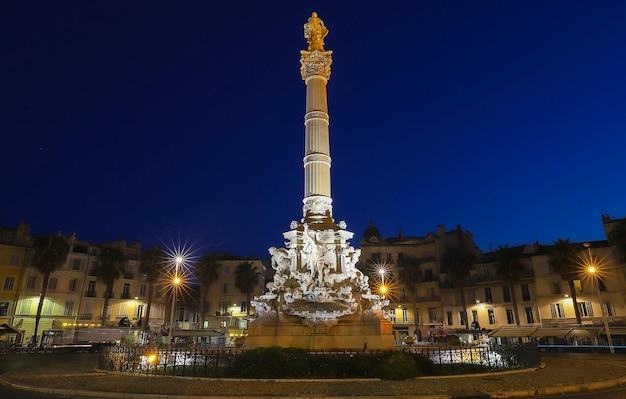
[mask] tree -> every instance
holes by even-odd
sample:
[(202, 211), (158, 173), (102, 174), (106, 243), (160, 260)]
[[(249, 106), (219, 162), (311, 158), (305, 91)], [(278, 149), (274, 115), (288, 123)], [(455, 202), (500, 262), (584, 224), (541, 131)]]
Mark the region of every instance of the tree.
[(114, 283), (124, 273), (127, 262), (127, 258), (122, 249), (115, 247), (104, 247), (98, 256), (99, 264), (97, 271), (97, 278), (105, 284), (105, 298), (101, 318), (101, 324), (103, 327), (106, 323), (108, 318), (108, 310), (109, 300), (112, 295)]
[(414, 321), (416, 330), (419, 329), (418, 323), (419, 319), (417, 312), (417, 288), (422, 278), (422, 273), (420, 269), (422, 262), (420, 259), (412, 256), (404, 256), (403, 258), (399, 259), (396, 265), (398, 272), (398, 276), (400, 280), (408, 289), (411, 296), (414, 317)]
[(148, 292), (146, 314), (143, 328), (147, 330), (149, 329), (149, 324), (151, 308), (154, 292), (154, 287), (159, 278), (162, 274), (165, 255), (163, 250), (157, 246), (151, 246), (143, 252), (139, 270), (144, 276), (145, 274), (148, 284)]
[(38, 272), (42, 274), (43, 278), (42, 286), (35, 321), (35, 325), (32, 340), (34, 346), (37, 342), (38, 329), (49, 280), (51, 274), (62, 266), (66, 262), (69, 251), (69, 246), (64, 237), (57, 235), (50, 234), (50, 235), (40, 237), (36, 239), (33, 245), (33, 251), (32, 265)]
[(201, 302), (199, 307), (200, 311), (200, 320), (199, 320), (201, 328), (204, 324), (205, 310), (206, 312), (205, 306), (210, 287), (218, 278), (218, 270), (221, 265), (216, 255), (205, 254), (196, 262), (194, 274), (200, 283), (200, 294)]
[(552, 251), (549, 262), (554, 271), (560, 274), (562, 280), (566, 281), (569, 285), (571, 298), (575, 313), (576, 321), (577, 324), (581, 324), (581, 319), (580, 310), (577, 301), (577, 294), (574, 280), (578, 278), (580, 272), (579, 267), (575, 259), (575, 252), (573, 249), (569, 238), (564, 240), (560, 238), (553, 243)]
[(503, 282), (509, 286), (515, 321), (515, 325), (519, 326), (520, 322), (518, 308), (517, 295), (515, 287), (516, 283), (524, 276), (524, 265), (522, 261), (522, 254), (517, 250), (506, 245), (499, 247), (499, 251), (496, 255), (496, 273), (502, 278)]
[(257, 267), (252, 265), (251, 261), (244, 261), (239, 264), (235, 270), (235, 286), (241, 292), (246, 295), (247, 307), (247, 316), (250, 316), (250, 298), (252, 293), (259, 282), (259, 278), (261, 277), (261, 273)]
[(619, 256), (621, 262), (626, 262), (626, 218), (625, 218), (618, 221), (611, 229), (608, 235), (609, 240), (609, 244), (617, 248)]
[(463, 310), (462, 317), (462, 324), (465, 324), (466, 328), (468, 327), (467, 308), (467, 304), (465, 292), (465, 288), (469, 279), (470, 272), (476, 260), (476, 256), (475, 253), (461, 246), (452, 246), (446, 248), (446, 252), (442, 258), (441, 268), (454, 287), (458, 289), (461, 297), (461, 302)]

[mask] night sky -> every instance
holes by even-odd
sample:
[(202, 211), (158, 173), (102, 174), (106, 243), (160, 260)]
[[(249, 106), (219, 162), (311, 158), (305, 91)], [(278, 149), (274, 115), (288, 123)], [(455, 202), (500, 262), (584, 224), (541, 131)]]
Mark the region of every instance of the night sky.
[(330, 31), (324, 43), (333, 53), (332, 75), (328, 85), (332, 166), (332, 192), (335, 221), (346, 220), (355, 247), (371, 219), (384, 236), (423, 236), (443, 223), (448, 231), (458, 224), (473, 233), (477, 244), (485, 251), (503, 244), (550, 243), (560, 237), (579, 241), (604, 239), (601, 216), (626, 217), (626, 3), (622, 1), (432, 1), (392, 2), (370, 1), (252, 1), (144, 2), (122, 1), (10, 1), (0, 8), (0, 170), (0, 225), (15, 228), (22, 219), (30, 224), (32, 234), (75, 231), (80, 239), (97, 243), (122, 238), (148, 245), (184, 240), (201, 252), (226, 252), (267, 257), (267, 247), (281, 246), (290, 221), (302, 218), (305, 85), (300, 76), (299, 50), (307, 48), (302, 26), (316, 10)]

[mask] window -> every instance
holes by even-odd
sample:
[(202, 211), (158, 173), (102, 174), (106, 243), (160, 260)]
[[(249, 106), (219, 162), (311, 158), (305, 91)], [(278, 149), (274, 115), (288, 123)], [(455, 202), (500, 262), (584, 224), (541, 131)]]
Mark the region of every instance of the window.
[(391, 309), (388, 314), (389, 318), (389, 321), (393, 324), (397, 323), (396, 322), (396, 311), (395, 309)]
[(503, 297), (503, 301), (506, 302), (511, 302), (511, 293), (510, 288), (507, 284), (507, 286), (502, 286)]
[(453, 324), (453, 319), (451, 310), (446, 312), (447, 318), (447, 325), (452, 326)]
[(527, 323), (530, 324), (534, 323), (534, 319), (533, 314), (532, 307), (525, 307), (525, 311), (526, 315)]
[(144, 305), (138, 305), (136, 314), (136, 318), (140, 318), (143, 317), (144, 309)]
[(160, 285), (159, 287), (158, 285), (155, 290), (155, 296), (156, 298), (160, 298), (162, 294), (161, 289)]
[(473, 322), (478, 322), (478, 311), (476, 310), (472, 310), (472, 316)]
[(9, 266), (19, 266), (20, 260), (20, 255), (18, 254), (11, 254), (9, 258)]
[(407, 323), (409, 318), (408, 315), (408, 309), (403, 308), (402, 311), (402, 321), (406, 323), (406, 321)]
[(81, 259), (74, 259), (72, 265), (72, 269), (75, 270), (81, 270)]
[(42, 314), (47, 315), (52, 315), (54, 306), (53, 302), (45, 298), (42, 310)]
[(67, 301), (69, 302), (65, 302), (63, 313), (64, 316), (72, 316), (73, 314), (73, 312), (74, 302)]
[(597, 279), (600, 292), (601, 291), (606, 291), (607, 289), (606, 285), (602, 279)]
[(219, 303), (219, 308), (218, 313), (220, 313), (220, 315), (226, 315), (228, 312), (229, 302), (225, 302), (223, 301)]
[(18, 313), (19, 314), (27, 315), (31, 313), (32, 303), (33, 303), (31, 299), (24, 299), (26, 300), (22, 300), (19, 304), (19, 308)]
[(467, 314), (465, 311), (461, 311), (460, 313), (459, 311), (459, 316), (460, 324), (463, 325), (467, 326)]
[(95, 297), (96, 293), (96, 281), (92, 281), (94, 280), (88, 282), (88, 287), (87, 291), (86, 296), (91, 297)]
[(401, 288), (401, 299), (402, 301), (406, 301), (408, 300), (406, 288)]
[(434, 279), (433, 272), (432, 268), (428, 268), (424, 270), (425, 281), (431, 281)]
[(530, 301), (530, 293), (528, 284), (523, 284), (521, 285), (522, 295), (522, 300), (525, 301)]
[(611, 317), (615, 316), (615, 314), (613, 306), (611, 302), (610, 301), (606, 301), (602, 304), (604, 312), (604, 313), (607, 317)]
[(564, 306), (560, 303), (551, 303), (550, 306), (552, 318), (565, 318)]
[(248, 307), (248, 303), (246, 301), (242, 301), (241, 304), (241, 312), (243, 313), (247, 313)]
[(415, 314), (414, 316), (418, 325), (422, 324), (421, 312), (422, 311), (418, 308), (415, 309)]
[(139, 291), (140, 296), (146, 296), (146, 286), (145, 284), (141, 284), (140, 287), (140, 293)]
[(11, 276), (6, 276), (8, 277), (5, 277), (3, 288), (4, 291), (13, 291), (15, 283), (15, 277)]
[(230, 265), (224, 265), (223, 267), (223, 271), (225, 275), (229, 275), (230, 273)]
[(429, 321), (432, 323), (437, 321), (437, 315), (436, 308), (428, 308), (429, 316)]
[(68, 290), (71, 292), (75, 292), (77, 289), (78, 284), (78, 280), (76, 279), (71, 279), (69, 283), (69, 285)]
[(51, 290), (56, 290), (57, 285), (58, 283), (58, 279), (56, 278), (50, 278), (48, 282), (48, 289)]
[(27, 282), (27, 289), (35, 289), (36, 285), (36, 276), (29, 276)]
[(223, 294), (229, 293), (229, 283), (224, 283), (222, 289), (222, 293), (225, 293)]
[(491, 280), (490, 279), (490, 269), (488, 268), (483, 268), (483, 277), (485, 281)]
[(386, 255), (386, 262), (388, 263), (393, 262), (393, 257), (391, 253), (389, 252), (387, 252)]
[(486, 287), (484, 288), (485, 298), (485, 302), (491, 303), (492, 302), (493, 302), (491, 287)]
[(9, 302), (0, 302), (0, 316), (7, 316), (8, 314)]
[(591, 302), (580, 302), (578, 303), (581, 317), (593, 317), (593, 311)]
[(123, 286), (122, 294), (121, 295), (122, 299), (130, 299), (131, 296), (130, 291), (130, 283), (125, 283)]
[(558, 295), (562, 294), (561, 286), (560, 282), (552, 282), (551, 285), (551, 290), (552, 294)]
[(404, 259), (404, 254), (401, 252), (400, 252), (396, 255), (398, 256), (398, 260), (400, 260)]
[(513, 324), (515, 323), (514, 318), (513, 310), (511, 309), (506, 309), (507, 320), (507, 324)]
[(489, 324), (496, 324), (495, 313), (493, 309), (488, 309), (488, 312)]

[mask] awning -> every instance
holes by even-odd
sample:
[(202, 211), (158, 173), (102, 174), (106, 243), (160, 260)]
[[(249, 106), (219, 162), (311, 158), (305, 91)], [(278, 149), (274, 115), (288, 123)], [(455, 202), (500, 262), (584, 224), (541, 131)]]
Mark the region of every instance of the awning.
[(561, 338), (566, 336), (570, 333), (572, 329), (571, 327), (565, 328), (560, 328), (542, 327), (544, 328), (539, 328), (529, 336), (532, 337), (557, 337)]
[[(612, 336), (613, 335), (626, 335), (626, 327), (610, 327), (609, 330)], [(602, 334), (606, 334), (606, 329), (602, 329)]]
[(502, 327), (496, 330), (495, 330), (488, 334), (491, 337), (526, 337), (530, 335), (537, 330), (537, 327)]
[(602, 327), (581, 327), (579, 328), (573, 328), (569, 334), (568, 333), (567, 337), (577, 337), (590, 338), (597, 337), (600, 333), (602, 331)]
[(0, 324), (0, 335), (7, 335), (14, 334), (21, 335), (22, 333), (21, 331), (10, 325), (6, 324), (2, 324), (1, 326)]
[(173, 335), (177, 337), (214, 337), (224, 335), (216, 331), (205, 329), (201, 329), (197, 330), (174, 330)]

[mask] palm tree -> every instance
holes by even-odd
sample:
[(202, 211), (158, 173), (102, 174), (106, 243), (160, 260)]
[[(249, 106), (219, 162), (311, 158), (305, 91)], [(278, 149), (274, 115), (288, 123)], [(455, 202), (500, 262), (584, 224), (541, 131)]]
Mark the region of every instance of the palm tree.
[(462, 323), (464, 323), (467, 329), (468, 324), (467, 321), (467, 303), (465, 293), (465, 288), (470, 275), (470, 271), (476, 261), (476, 257), (475, 253), (468, 250), (461, 246), (446, 247), (446, 251), (442, 259), (441, 268), (455, 288), (459, 290), (461, 298), (461, 302), (463, 310), (462, 317)]
[(49, 235), (40, 237), (36, 239), (33, 245), (33, 252), (32, 265), (43, 277), (43, 281), (35, 321), (35, 325), (32, 340), (34, 346), (37, 342), (38, 329), (49, 280), (51, 274), (62, 266), (66, 261), (69, 251), (69, 246), (64, 237), (60, 235), (53, 235)]
[(105, 297), (101, 319), (101, 325), (104, 326), (108, 318), (107, 316), (108, 310), (109, 300), (112, 295), (114, 283), (124, 273), (127, 260), (127, 258), (122, 249), (115, 247), (104, 247), (98, 256), (99, 264), (97, 271), (97, 278), (105, 284)]
[(143, 252), (139, 270), (144, 276), (145, 274), (148, 284), (148, 294), (144, 329), (149, 330), (149, 324), (151, 305), (153, 299), (154, 287), (162, 273), (163, 267), (163, 261), (165, 257), (164, 251), (157, 246), (151, 246)]
[(200, 329), (204, 324), (204, 318), (206, 310), (205, 307), (206, 301), (210, 287), (218, 278), (218, 268), (221, 266), (216, 255), (205, 254), (196, 262), (194, 274), (200, 283), (200, 294), (201, 302), (199, 307), (200, 309)]
[(519, 326), (520, 322), (518, 308), (517, 296), (515, 288), (516, 284), (524, 274), (524, 265), (522, 262), (522, 254), (514, 248), (505, 245), (499, 247), (499, 251), (496, 255), (496, 270), (499, 276), (502, 278), (503, 282), (509, 286), (515, 321), (515, 325)]
[(626, 218), (625, 218), (618, 221), (611, 229), (608, 235), (609, 243), (617, 248), (621, 262), (626, 262)]
[(575, 253), (570, 242), (569, 238), (564, 240), (560, 238), (553, 243), (552, 251), (549, 263), (554, 270), (556, 272), (560, 274), (562, 280), (566, 281), (569, 285), (571, 298), (575, 313), (576, 321), (577, 324), (581, 324), (581, 316), (577, 301), (577, 294), (574, 282), (579, 276), (579, 269), (575, 259)]
[(415, 327), (417, 331), (419, 328), (418, 322), (419, 318), (417, 314), (417, 288), (422, 278), (422, 273), (420, 269), (422, 262), (420, 259), (412, 256), (404, 256), (403, 258), (399, 259), (396, 265), (398, 272), (398, 276), (400, 280), (408, 289), (411, 296), (414, 318)]
[(252, 265), (251, 261), (244, 261), (239, 264), (235, 270), (235, 285), (239, 291), (246, 295), (247, 307), (247, 316), (250, 316), (250, 298), (252, 293), (259, 282), (259, 278), (261, 277), (261, 273), (257, 267)]

